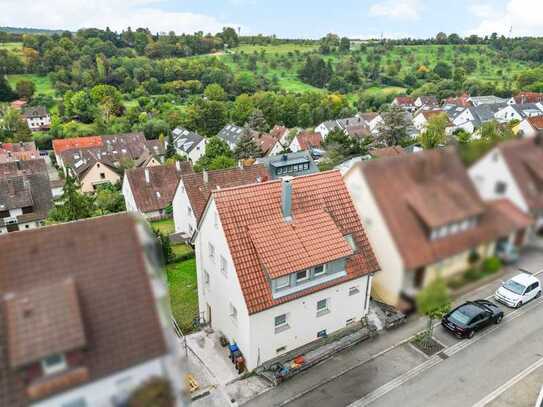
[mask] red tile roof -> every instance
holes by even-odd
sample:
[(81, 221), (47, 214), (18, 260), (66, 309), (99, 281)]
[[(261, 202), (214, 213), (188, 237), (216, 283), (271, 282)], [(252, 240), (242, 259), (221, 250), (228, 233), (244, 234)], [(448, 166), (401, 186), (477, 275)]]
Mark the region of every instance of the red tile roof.
[(197, 222), (199, 222), (212, 191), (218, 188), (222, 189), (255, 183), (259, 181), (267, 181), (270, 176), (265, 166), (260, 164), (240, 168), (234, 168), (207, 172), (207, 182), (204, 182), (204, 176), (203, 172), (198, 173), (194, 172), (183, 173), (181, 178)]
[[(525, 226), (516, 222), (517, 216), (510, 208), (503, 213), (497, 210), (503, 207), (503, 203), (496, 207), (481, 200), (462, 163), (453, 149), (427, 150), (422, 152), (375, 160), (357, 164), (351, 171), (362, 171), (397, 246), (406, 268), (411, 270), (438, 262), (446, 258), (507, 235)], [(479, 218), (477, 226), (455, 234), (431, 240), (430, 229), (460, 219)], [(509, 217), (511, 213), (515, 216)]]
[(543, 93), (531, 92), (520, 92), (520, 93), (514, 96), (514, 99), (517, 104), (535, 103), (542, 102), (543, 100)]
[(53, 147), (55, 154), (59, 155), (63, 152), (67, 150), (76, 148), (97, 147), (102, 145), (102, 138), (99, 136), (88, 136), (90, 137), (85, 137), (62, 139), (56, 139), (52, 141)]
[(530, 117), (526, 118), (526, 119), (535, 131), (536, 130), (543, 130), (543, 116), (537, 116), (533, 117)]
[(469, 99), (471, 97), (467, 94), (457, 97), (452, 97), (445, 99), (444, 100), (444, 104), (449, 104), (458, 106), (463, 107), (469, 107), (472, 105)]
[(394, 100), (396, 103), (397, 104), (401, 106), (406, 106), (413, 105), (415, 101), (412, 97), (408, 96), (396, 96)]
[(523, 139), (507, 141), (498, 145), (498, 149), (501, 151), (508, 166), (528, 206), (532, 210), (538, 210), (543, 209), (543, 142), (538, 138), (527, 138)]
[(300, 146), (301, 150), (309, 150), (312, 148), (320, 148), (321, 144), (322, 138), (320, 133), (312, 132), (302, 132), (296, 136), (296, 137)]
[[(182, 175), (193, 171), (189, 162), (179, 162), (180, 166), (179, 171), (175, 165), (163, 165), (147, 167), (135, 168), (126, 171), (125, 175), (128, 182), (138, 209), (142, 213), (157, 211), (165, 208), (171, 204), (179, 181)], [(149, 182), (146, 181), (146, 172), (148, 175)]]
[[(298, 257), (305, 256), (309, 252), (313, 255), (321, 246), (319, 240), (325, 237), (318, 232), (323, 228), (334, 236), (333, 242), (326, 238), (331, 247), (325, 251), (327, 257), (332, 257), (344, 253), (343, 237), (338, 242), (339, 236), (353, 235), (357, 250), (347, 259), (346, 268), (347, 275), (336, 280), (278, 299), (273, 299), (268, 277), (259, 259), (259, 254), (263, 256), (268, 264), (275, 264), (280, 273), (284, 271), (284, 264), (275, 256), (281, 256), (271, 245), (262, 228), (278, 232), (283, 231), (285, 222), (281, 209), (282, 180), (277, 180), (264, 183), (214, 191), (213, 195), (244, 297), (250, 314), (256, 313), (277, 305), (325, 288), (336, 285), (378, 270), (378, 265), (349, 194), (338, 170), (295, 177), (292, 181), (292, 210), (295, 228), (300, 225), (311, 234), (305, 237), (307, 244), (312, 246), (297, 254), (288, 251), (292, 262), (304, 262)], [(313, 215), (321, 222), (322, 227), (312, 221)]]
[[(4, 255), (0, 255), (0, 342), (0, 405), (17, 407), (28, 405), (19, 371), (14, 371), (8, 363), (8, 342), (6, 337), (7, 329), (11, 329), (11, 323), (6, 324), (6, 294), (12, 293), (17, 296), (73, 279), (79, 300), (87, 344), (81, 362), (88, 370), (88, 380), (94, 381), (165, 355), (167, 350), (149, 279), (144, 260), (143, 250), (134, 218), (127, 214), (119, 214), (1, 235), (0, 246)], [(56, 314), (48, 317), (63, 324)], [(50, 333), (50, 339), (56, 334)], [(59, 326), (56, 322), (51, 327)]]

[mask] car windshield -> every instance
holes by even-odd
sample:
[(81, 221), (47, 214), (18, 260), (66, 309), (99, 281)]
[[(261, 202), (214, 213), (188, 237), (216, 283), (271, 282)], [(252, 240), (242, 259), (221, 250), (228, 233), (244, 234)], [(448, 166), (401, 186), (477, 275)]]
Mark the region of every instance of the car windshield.
[(508, 281), (504, 283), (503, 287), (508, 290), (516, 294), (520, 295), (524, 292), (525, 288), (523, 285), (513, 280), (508, 280)]
[(468, 325), (472, 317), (471, 313), (466, 311), (461, 308), (460, 308), (451, 313), (453, 314), (451, 314), (448, 318), (453, 322), (458, 325)]

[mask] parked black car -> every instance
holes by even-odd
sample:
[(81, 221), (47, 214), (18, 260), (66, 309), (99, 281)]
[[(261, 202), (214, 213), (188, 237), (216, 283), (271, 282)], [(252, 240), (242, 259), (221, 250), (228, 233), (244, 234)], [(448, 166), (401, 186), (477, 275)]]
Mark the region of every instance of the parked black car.
[(502, 321), (504, 314), (500, 307), (490, 301), (484, 300), (477, 300), (475, 301), (469, 301), (459, 306), (451, 311), (442, 318), (442, 325), (453, 334), (460, 338), (472, 338), (476, 331), (492, 323), (498, 324)]

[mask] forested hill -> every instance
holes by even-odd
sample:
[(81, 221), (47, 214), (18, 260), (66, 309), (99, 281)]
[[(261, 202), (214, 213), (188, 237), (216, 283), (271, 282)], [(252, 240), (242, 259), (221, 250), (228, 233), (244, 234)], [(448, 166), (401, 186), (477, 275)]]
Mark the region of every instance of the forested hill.
[(46, 35), (59, 34), (68, 30), (62, 30), (42, 29), (38, 28), (16, 27), (0, 27), (0, 32), (15, 34), (42, 34)]

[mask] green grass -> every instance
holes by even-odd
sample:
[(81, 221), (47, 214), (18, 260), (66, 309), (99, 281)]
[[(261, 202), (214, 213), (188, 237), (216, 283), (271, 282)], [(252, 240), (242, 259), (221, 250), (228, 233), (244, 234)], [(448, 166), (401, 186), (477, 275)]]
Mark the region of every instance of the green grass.
[(260, 52), (264, 50), (267, 54), (287, 54), (290, 52), (294, 52), (298, 51), (303, 52), (313, 51), (317, 49), (317, 45), (290, 44), (280, 44), (278, 45), (242, 45), (232, 50), (233, 53), (239, 53), (243, 52), (247, 54), (251, 54), (255, 52)]
[(383, 96), (396, 95), (401, 94), (405, 92), (405, 88), (399, 87), (392, 87), (394, 86), (386, 87), (382, 87), (372, 86), (374, 87), (367, 88), (363, 93), (367, 95), (377, 96), (378, 95), (385, 95)]
[(50, 80), (48, 76), (41, 76), (33, 74), (13, 74), (11, 75), (7, 75), (8, 82), (13, 89), (15, 89), (16, 83), (22, 79), (31, 80), (35, 83), (36, 87), (36, 94), (40, 93), (46, 95), (55, 97), (55, 91)]
[(172, 313), (184, 334), (192, 330), (192, 322), (198, 313), (198, 297), (197, 288), (196, 265), (195, 258), (181, 262), (169, 264), (166, 268), (167, 278), (169, 288)]
[(175, 232), (175, 227), (174, 223), (173, 218), (167, 218), (169, 219), (165, 219), (151, 222), (151, 226), (153, 229), (157, 229), (162, 233), (166, 235), (169, 235)]
[(188, 245), (182, 244), (171, 245), (173, 253), (176, 257), (188, 254), (189, 253), (193, 252), (193, 248)]
[(20, 42), (10, 42), (8, 43), (0, 43), (0, 49), (4, 49), (14, 53), (19, 54), (22, 52), (22, 43)]

